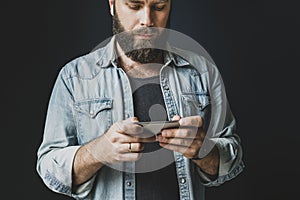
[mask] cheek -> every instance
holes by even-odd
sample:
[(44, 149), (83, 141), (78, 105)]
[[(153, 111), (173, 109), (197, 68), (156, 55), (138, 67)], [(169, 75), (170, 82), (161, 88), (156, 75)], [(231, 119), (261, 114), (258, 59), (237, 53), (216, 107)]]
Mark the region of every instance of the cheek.
[(120, 22), (120, 23), (124, 29), (125, 31), (129, 31), (133, 29), (135, 22), (136, 24), (136, 20), (134, 16), (135, 15), (129, 14), (131, 13), (125, 12), (125, 11), (121, 9), (122, 10), (117, 10), (118, 18)]
[(133, 29), (135, 27), (135, 23), (134, 19), (133, 19), (129, 17), (123, 17), (125, 18), (121, 18), (120, 21), (125, 30), (125, 31), (129, 31)]
[(157, 16), (157, 21), (156, 19), (157, 23), (157, 26), (160, 27), (166, 27), (168, 20), (168, 15), (164, 15), (166, 14)]

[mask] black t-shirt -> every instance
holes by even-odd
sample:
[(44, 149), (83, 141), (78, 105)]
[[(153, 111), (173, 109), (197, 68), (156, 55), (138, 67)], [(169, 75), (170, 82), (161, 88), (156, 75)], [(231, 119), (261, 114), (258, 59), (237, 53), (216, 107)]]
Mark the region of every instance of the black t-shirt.
[[(136, 194), (137, 200), (154, 200), (179, 199), (179, 192), (173, 151), (168, 150), (160, 147), (157, 141), (152, 143), (145, 143), (142, 158), (136, 162)], [(130, 78), (133, 93), (135, 116), (138, 117), (139, 121), (152, 121), (167, 120), (167, 115), (165, 105), (161, 91), (158, 76), (152, 77), (143, 79), (137, 78)]]

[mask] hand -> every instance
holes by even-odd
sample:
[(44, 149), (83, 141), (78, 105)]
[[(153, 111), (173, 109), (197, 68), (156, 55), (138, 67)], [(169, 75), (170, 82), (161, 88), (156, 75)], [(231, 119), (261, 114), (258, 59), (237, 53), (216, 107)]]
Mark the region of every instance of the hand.
[(197, 157), (205, 137), (206, 133), (204, 132), (202, 127), (203, 123), (201, 116), (194, 116), (183, 118), (178, 117), (180, 116), (174, 116), (173, 120), (179, 120), (180, 128), (172, 129), (164, 129), (158, 137), (159, 144), (163, 147), (170, 150), (178, 152), (182, 154), (186, 157), (191, 159), (192, 158)]
[(137, 136), (143, 133), (143, 128), (137, 124), (133, 124), (133, 122), (138, 122), (137, 118), (129, 118), (129, 119), (122, 121), (114, 123), (110, 128), (105, 134), (89, 143), (86, 147), (88, 151), (92, 154), (95, 159), (104, 164), (110, 164), (120, 162), (130, 161), (134, 161), (138, 160), (141, 156), (141, 152), (143, 149), (143, 142), (154, 142), (156, 137), (146, 138), (141, 138)]

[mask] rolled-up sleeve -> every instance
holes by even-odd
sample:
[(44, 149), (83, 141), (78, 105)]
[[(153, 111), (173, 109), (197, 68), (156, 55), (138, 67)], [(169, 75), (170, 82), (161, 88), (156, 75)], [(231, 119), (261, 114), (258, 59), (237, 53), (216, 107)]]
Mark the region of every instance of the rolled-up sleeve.
[(235, 177), (242, 172), (245, 166), (242, 159), (243, 155), (241, 140), (237, 133), (237, 129), (236, 120), (234, 116), (231, 111), (229, 104), (227, 100), (225, 89), (222, 79), (216, 67), (212, 65), (208, 74), (208, 79), (210, 84), (211, 106), (211, 118), (209, 127), (207, 132), (207, 136), (203, 144), (207, 144), (207, 147), (201, 148), (200, 153), (204, 154), (205, 149), (212, 149), (215, 145), (219, 151), (220, 158), (219, 163), (218, 177), (212, 177), (206, 174), (198, 167), (197, 170), (202, 182), (206, 186), (217, 186)]
[(241, 145), (241, 141), (239, 137), (235, 132), (235, 120), (233, 120), (231, 124), (223, 130), (221, 137), (212, 139), (209, 140), (217, 147), (220, 157), (219, 164), (218, 177), (212, 177), (204, 172), (199, 168), (197, 168), (198, 174), (200, 175), (202, 182), (205, 186), (218, 186), (222, 184), (227, 181), (232, 179), (242, 172), (245, 166), (242, 160), (243, 154), (242, 146)]
[(37, 152), (37, 163), (36, 168), (39, 175), (48, 188), (55, 192), (71, 196), (77, 199), (81, 199), (88, 194), (92, 187), (93, 178), (81, 186), (77, 187), (75, 191), (72, 187), (72, 173), (73, 163), (76, 153), (80, 146), (77, 139), (77, 132), (75, 124), (73, 107), (74, 103), (70, 81), (63, 68), (59, 74), (53, 88), (48, 106), (42, 142)]

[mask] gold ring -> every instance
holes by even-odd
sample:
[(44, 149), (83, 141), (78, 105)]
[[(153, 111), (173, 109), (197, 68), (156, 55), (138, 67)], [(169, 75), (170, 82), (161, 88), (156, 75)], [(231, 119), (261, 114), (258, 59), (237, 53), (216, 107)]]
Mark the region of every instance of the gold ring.
[(129, 143), (128, 151), (131, 152), (131, 143), (129, 141), (128, 145)]

